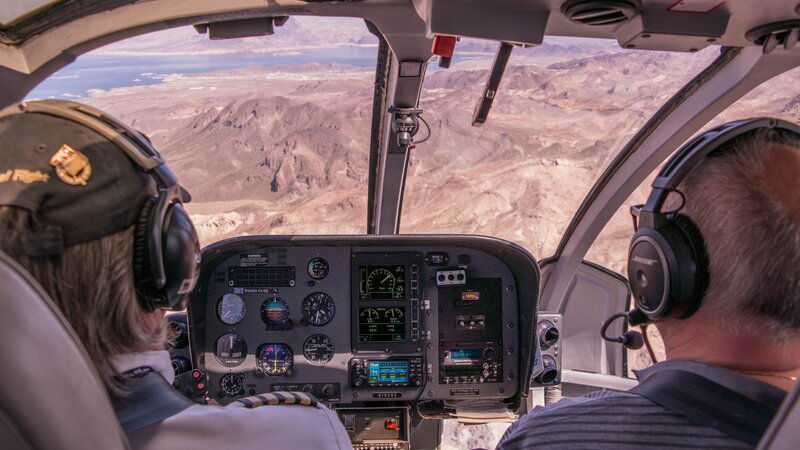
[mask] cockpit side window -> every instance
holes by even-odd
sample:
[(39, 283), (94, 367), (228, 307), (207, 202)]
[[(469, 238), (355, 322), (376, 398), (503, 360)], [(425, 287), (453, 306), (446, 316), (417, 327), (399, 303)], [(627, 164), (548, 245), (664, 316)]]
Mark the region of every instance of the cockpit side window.
[[(731, 121), (759, 116), (775, 117), (795, 122), (800, 121), (800, 90), (797, 83), (800, 78), (800, 69), (794, 69), (763, 84), (736, 102), (712, 120), (703, 130)], [(627, 269), (628, 246), (634, 231), (629, 206), (645, 203), (650, 192), (650, 186), (658, 170), (657, 168), (634, 192), (617, 211), (601, 232), (587, 253), (586, 259), (592, 262), (608, 268), (625, 276)], [(645, 348), (635, 351), (629, 351), (629, 370), (641, 369), (652, 364), (652, 359)], [(661, 361), (665, 358), (656, 327), (648, 327), (648, 334), (653, 342), (657, 360)]]

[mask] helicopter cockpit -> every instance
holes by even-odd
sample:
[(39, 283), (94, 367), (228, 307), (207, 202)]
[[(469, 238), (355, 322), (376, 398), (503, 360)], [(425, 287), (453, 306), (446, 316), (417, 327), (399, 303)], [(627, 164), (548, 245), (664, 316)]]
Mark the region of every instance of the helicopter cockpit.
[[(229, 76), (240, 98), (233, 103), (211, 105), (138, 87), (130, 96), (92, 95), (75, 99), (121, 112), (121, 117), (147, 133), (176, 171), (203, 181), (207, 203), (189, 212), (199, 229), (222, 230), (203, 247), (199, 278), (185, 311), (168, 314), (169, 350), (179, 392), (196, 402), (226, 405), (264, 393), (307, 393), (334, 410), (356, 449), (442, 448), (443, 431), (453, 421), (471, 425), (513, 421), (536, 406), (602, 389), (625, 391), (638, 384), (630, 370), (657, 358), (646, 329), (643, 342), (633, 342), (626, 321), (602, 324), (610, 315), (631, 309), (631, 290), (623, 268), (611, 261), (588, 262), (599, 236), (612, 235), (626, 252), (631, 233), (605, 227), (628, 213), (626, 205), (649, 185), (655, 171), (678, 148), (708, 124), (720, 122), (734, 103), (741, 108), (730, 116), (758, 111), (798, 121), (800, 96), (795, 87), (800, 61), (800, 5), (784, 1), (704, 0), (382, 0), (100, 1), (4, 1), (0, 22), (0, 109), (28, 99), (66, 96), (42, 89), (91, 51), (149, 33), (189, 27), (202, 41), (238, 42), (261, 36), (265, 43), (308, 17), (347, 18), (365, 29), (348, 42), (375, 55), (374, 68), (311, 67), (308, 71), (342, 71), (335, 93), (325, 92), (312, 76), (297, 86), (286, 81), (307, 76), (293, 71), (250, 74), (244, 65), (192, 78), (180, 89), (202, 91), (212, 103), (222, 98), (202, 81)], [(515, 67), (513, 58), (534, 55), (553, 38), (590, 40), (613, 50), (588, 50), (604, 60), (549, 54), (541, 61)], [(308, 119), (315, 126), (266, 138), (249, 128), (251, 119), (285, 123)], [(283, 83), (271, 103), (245, 103), (251, 85)], [(591, 91), (580, 100), (558, 83), (594, 63), (603, 68), (569, 81)], [(650, 72), (640, 78), (612, 55), (635, 51)], [(330, 111), (288, 101), (291, 96), (344, 106), (335, 111), (348, 121), (327, 120)], [(560, 127), (605, 131), (603, 137), (579, 142), (580, 136), (546, 135)], [(640, 122), (590, 124), (582, 120), (590, 114), (613, 117), (622, 110)], [(336, 177), (359, 180), (347, 186), (360, 200), (325, 193)], [(555, 183), (588, 187), (572, 204), (553, 193)], [(591, 76), (614, 70), (626, 77), (600, 92)], [(541, 174), (540, 168), (590, 167), (574, 179)], [(765, 448), (779, 448), (787, 430), (776, 420)], [(275, 213), (269, 201), (279, 193), (286, 210), (304, 209), (304, 216)], [(697, 57), (681, 68), (664, 68), (672, 54)], [(305, 29), (307, 40), (324, 38), (326, 21)], [(636, 101), (624, 104), (602, 102), (617, 89)], [(513, 97), (537, 103), (534, 113), (508, 105)], [(250, 204), (226, 197), (225, 184), (236, 185)], [(499, 183), (515, 187), (513, 199), (494, 194)], [(316, 193), (315, 201), (300, 202), (299, 184)], [(471, 68), (458, 77), (444, 78), (451, 66)], [(774, 79), (791, 86), (763, 91), (763, 85)], [(757, 103), (736, 103), (753, 92), (763, 92)], [(255, 155), (242, 164), (227, 155), (239, 152)], [(495, 223), (494, 227), (457, 227), (458, 222)], [(164, 131), (172, 126), (189, 130), (178, 139)], [(224, 139), (206, 154), (213, 131)], [(643, 86), (675, 86), (671, 91), (647, 91)], [(547, 218), (568, 209), (563, 224)], [(472, 68), (474, 54), (493, 55)], [(334, 150), (360, 145), (339, 159)], [(436, 220), (445, 210), (454, 217), (449, 223)], [(150, 74), (154, 86), (170, 77)], [(360, 224), (357, 228), (339, 219), (348, 215)], [(20, 419), (21, 435), (34, 427)], [(512, 136), (510, 123), (528, 134)], [(164, 117), (150, 117), (156, 103)], [(562, 151), (585, 155), (560, 159)], [(453, 115), (439, 114), (446, 101)], [(646, 343), (649, 354), (631, 350)], [(64, 437), (65, 448), (81, 448)], [(508, 212), (526, 209), (523, 217)]]

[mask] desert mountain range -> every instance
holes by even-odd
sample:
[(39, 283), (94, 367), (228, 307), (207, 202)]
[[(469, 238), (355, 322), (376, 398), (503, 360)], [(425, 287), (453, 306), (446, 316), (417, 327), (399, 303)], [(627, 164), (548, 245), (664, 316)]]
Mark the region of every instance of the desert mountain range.
[[(551, 255), (576, 208), (612, 157), (659, 106), (715, 57), (715, 49), (692, 55), (640, 52), (602, 51), (603, 45), (589, 45), (586, 56), (577, 45), (542, 45), (543, 57), (527, 49), (507, 71), (489, 120), (482, 128), (470, 127), (471, 113), (487, 75), (489, 53), (465, 61), (448, 70), (430, 70), (420, 102), (433, 136), (413, 150), (403, 210), (401, 233), (471, 233), (495, 236), (518, 242), (539, 258)], [(149, 134), (195, 199), (189, 206), (205, 243), (239, 234), (328, 234), (365, 232), (368, 149), (373, 73), (370, 67), (311, 64), (259, 67), (202, 74), (168, 76), (162, 84), (94, 92), (89, 102), (118, 115)], [(800, 97), (788, 87), (798, 74), (788, 73), (762, 87), (732, 107), (723, 118), (768, 114), (800, 119)], [(620, 211), (589, 254), (591, 258), (620, 272), (631, 230), (627, 212)]]

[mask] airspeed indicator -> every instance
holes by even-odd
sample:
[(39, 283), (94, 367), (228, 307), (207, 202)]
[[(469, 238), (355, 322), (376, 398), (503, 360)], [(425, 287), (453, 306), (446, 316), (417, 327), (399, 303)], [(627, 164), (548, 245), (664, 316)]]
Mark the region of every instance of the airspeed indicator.
[(222, 296), (217, 303), (217, 313), (219, 320), (228, 325), (234, 325), (241, 321), (244, 317), (246, 312), (246, 306), (244, 301), (240, 295), (229, 293)]

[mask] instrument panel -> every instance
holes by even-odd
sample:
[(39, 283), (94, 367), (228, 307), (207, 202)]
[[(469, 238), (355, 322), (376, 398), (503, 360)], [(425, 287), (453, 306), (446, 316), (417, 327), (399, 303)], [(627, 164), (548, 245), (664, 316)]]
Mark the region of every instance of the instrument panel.
[(487, 398), (510, 399), (525, 391), (531, 363), (529, 347), (538, 290), (538, 270), (534, 259), (520, 247), (497, 239), (467, 236), (366, 236), (294, 237), (243, 237), (220, 242), (205, 249), (200, 281), (188, 308), (192, 363), (209, 374), (209, 395), (223, 405), (243, 396), (272, 391), (304, 391), (331, 403), (401, 402)]

